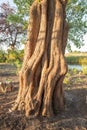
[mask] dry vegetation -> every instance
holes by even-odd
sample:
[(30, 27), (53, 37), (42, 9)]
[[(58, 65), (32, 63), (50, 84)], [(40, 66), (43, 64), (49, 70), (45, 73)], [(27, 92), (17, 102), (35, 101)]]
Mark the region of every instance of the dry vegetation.
[(13, 85), (14, 83), (14, 87), (12, 91), (11, 92), (3, 93), (0, 92), (0, 130), (86, 130), (87, 128), (87, 103), (86, 99), (87, 93), (87, 75), (82, 74), (78, 72), (74, 74), (72, 73), (69, 75), (68, 73), (68, 80), (70, 81), (68, 84), (68, 82), (64, 85), (65, 91), (65, 103), (66, 103), (64, 111), (55, 115), (55, 116), (51, 118), (41, 117), (30, 117), (26, 118), (22, 112), (21, 113), (19, 112), (9, 113), (9, 110), (14, 102), (14, 101), (16, 98), (18, 90), (18, 77), (15, 72), (16, 72), (16, 68), (15, 67), (8, 64), (0, 64), (0, 81), (5, 81), (7, 80), (12, 81)]

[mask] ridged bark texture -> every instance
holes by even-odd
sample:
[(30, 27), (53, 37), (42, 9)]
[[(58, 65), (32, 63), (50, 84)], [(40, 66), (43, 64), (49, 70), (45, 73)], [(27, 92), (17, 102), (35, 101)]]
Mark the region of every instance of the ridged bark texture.
[(37, 115), (50, 116), (54, 115), (56, 111), (62, 110), (64, 107), (64, 99), (63, 84), (63, 80), (67, 71), (67, 66), (64, 58), (64, 54), (67, 40), (68, 32), (68, 25), (65, 20), (65, 9), (67, 1), (68, 0), (41, 0), (40, 2), (36, 1), (35, 0), (32, 6), (31, 5), (30, 16), (30, 20), (28, 30), (28, 39), (25, 47), (25, 51), (23, 65), (20, 74), (20, 85), (18, 94), (17, 99), (12, 110), (16, 110), (16, 109), (25, 111), (26, 116), (33, 115)]

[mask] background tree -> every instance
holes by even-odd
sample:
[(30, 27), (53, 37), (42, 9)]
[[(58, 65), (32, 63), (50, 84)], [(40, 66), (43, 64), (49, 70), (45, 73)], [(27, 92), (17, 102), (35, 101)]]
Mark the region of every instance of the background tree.
[[(84, 0), (68, 0), (67, 9), (66, 7), (67, 20), (69, 24), (69, 32), (68, 36), (67, 49), (69, 50), (73, 49), (71, 47), (73, 43), (76, 47), (80, 48), (84, 44), (83, 37), (86, 33), (87, 27), (87, 11), (86, 6), (87, 8), (87, 4), (86, 0), (82, 1)], [(34, 0), (14, 0), (15, 5), (16, 3), (17, 8), (14, 10), (16, 10), (14, 14), (13, 12), (8, 18), (9, 23), (12, 23), (12, 25), (18, 25), (18, 24), (22, 25), (24, 32), (23, 30), (22, 35), (19, 35), (17, 39), (17, 43), (19, 43), (21, 39), (23, 43), (24, 42), (26, 38), (26, 31), (28, 24), (28, 20), (29, 10), (31, 5), (33, 1)], [(9, 43), (9, 41), (5, 44), (5, 45)], [(4, 34), (4, 33), (3, 31), (4, 36), (8, 37)], [(20, 44), (15, 44), (18, 45)], [(22, 38), (19, 38), (20, 37)]]
[[(66, 10), (66, 15), (69, 26), (69, 32), (68, 36), (67, 47), (66, 49), (68, 49), (68, 51), (72, 50), (72, 44), (73, 44), (78, 48), (79, 48), (84, 45), (84, 41), (83, 37), (87, 32), (87, 11), (86, 7), (87, 9), (87, 4), (86, 0), (82, 1), (84, 0), (68, 0), (68, 2)], [(14, 0), (15, 5), (16, 4), (18, 10), (18, 14), (17, 12), (18, 16), (19, 16), (23, 18), (26, 18), (24, 17), (28, 18), (29, 12), (30, 7), (33, 1), (34, 0), (23, 0), (17, 1), (19, 0)], [(26, 26), (27, 28), (27, 23)], [(21, 24), (21, 21), (20, 22)]]
[[(10, 46), (11, 49), (15, 49), (16, 46), (17, 48), (20, 44), (20, 39), (22, 34), (22, 37), (25, 33), (25, 29), (24, 31), (22, 23), (20, 23), (20, 20), (23, 20), (21, 19), (19, 20), (17, 15), (16, 17), (16, 13), (15, 9), (12, 8), (9, 4), (10, 3), (5, 4), (7, 3), (2, 3), (0, 7), (1, 8), (0, 17), (0, 46)], [(14, 15), (15, 17), (15, 18), (13, 17)]]
[(86, 33), (87, 35), (87, 11), (86, 7), (87, 9), (87, 4), (86, 0), (82, 1), (84, 0), (77, 0), (79, 1), (75, 0), (68, 0), (68, 3), (66, 11), (67, 20), (69, 24), (69, 32), (68, 37), (67, 48), (68, 50), (72, 50), (72, 44), (76, 46), (78, 48), (79, 48), (84, 45), (84, 40), (83, 38)]

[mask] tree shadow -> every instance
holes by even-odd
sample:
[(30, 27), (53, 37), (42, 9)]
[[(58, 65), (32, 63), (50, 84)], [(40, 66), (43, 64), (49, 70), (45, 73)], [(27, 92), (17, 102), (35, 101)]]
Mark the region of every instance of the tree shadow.
[(65, 90), (65, 108), (64, 112), (62, 112), (58, 114), (61, 119), (64, 118), (80, 118), (78, 117), (83, 118), (87, 118), (87, 89), (86, 88), (83, 88), (79, 89), (75, 89), (69, 90)]

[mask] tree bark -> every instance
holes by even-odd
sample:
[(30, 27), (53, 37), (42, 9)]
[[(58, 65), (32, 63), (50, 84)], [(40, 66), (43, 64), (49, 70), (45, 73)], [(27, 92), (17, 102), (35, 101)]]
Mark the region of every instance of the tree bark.
[(28, 29), (28, 39), (25, 47), (25, 51), (23, 65), (20, 74), (20, 85), (18, 94), (17, 99), (12, 110), (16, 110), (16, 109), (25, 111), (26, 116), (32, 115), (36, 115), (51, 116), (55, 114), (55, 112), (64, 109), (64, 97), (63, 84), (63, 80), (67, 71), (67, 65), (65, 61), (64, 54), (67, 41), (68, 31), (68, 24), (66, 23), (65, 16), (65, 9), (67, 1), (68, 0), (41, 0), (40, 2), (34, 1), (34, 2), (31, 7), (30, 14), (30, 21)]

